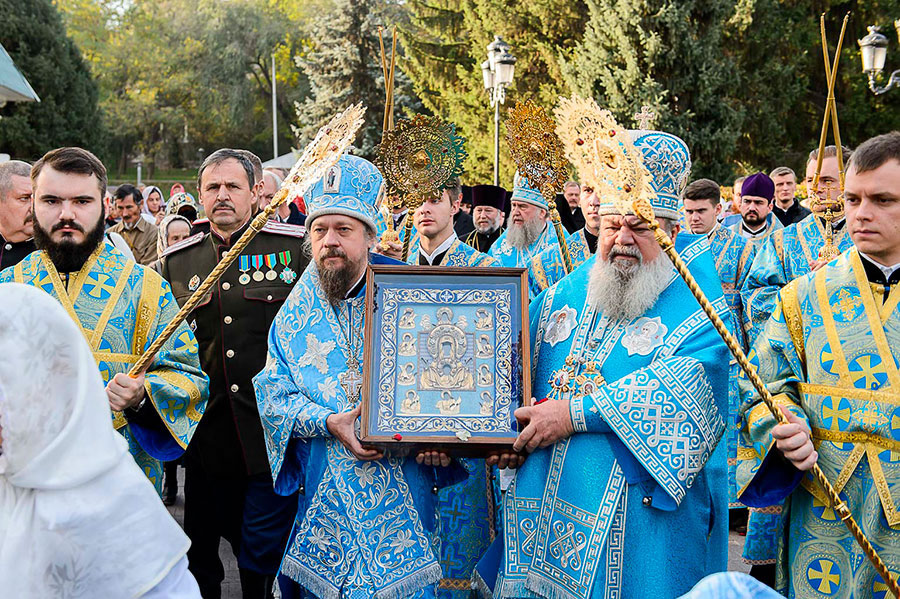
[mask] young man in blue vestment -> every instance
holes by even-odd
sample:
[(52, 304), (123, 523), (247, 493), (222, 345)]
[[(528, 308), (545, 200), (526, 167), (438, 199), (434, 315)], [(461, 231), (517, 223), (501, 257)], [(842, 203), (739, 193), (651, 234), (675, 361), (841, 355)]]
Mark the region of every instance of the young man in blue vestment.
[(301, 492), (294, 528), (280, 571), (295, 582), (282, 586), (283, 597), (315, 596), (325, 599), (387, 597), (434, 597), (434, 584), (443, 576), (432, 536), (435, 530), (435, 490), (466, 478), (466, 472), (446, 455), (429, 451), (405, 458), (385, 455), (361, 445), (355, 430), (360, 410), (365, 318), (365, 273), (368, 262), (398, 264), (393, 260), (369, 253), (376, 241), (374, 218), (383, 180), (375, 166), (359, 157), (344, 155), (307, 194), (307, 228), (313, 258), (275, 318), (269, 336), (267, 365), (254, 381), (276, 491), (283, 494)]
[(532, 258), (549, 248), (555, 248), (559, 252), (559, 244), (552, 224), (548, 222), (549, 209), (546, 200), (539, 191), (530, 186), (527, 180), (517, 172), (511, 199), (511, 209), (506, 230), (490, 248), (489, 254), (499, 261), (500, 265), (506, 267), (528, 267)]
[[(465, 481), (438, 490), (437, 506), (440, 529), (440, 558), (444, 576), (438, 584), (437, 596), (442, 599), (466, 599), (471, 593), (471, 578), (475, 565), (497, 534), (496, 507), (492, 472), (483, 459), (460, 458), (459, 463), (470, 474)], [(461, 189), (458, 179), (453, 178), (439, 196), (426, 201), (413, 212), (413, 222), (419, 234), (419, 247), (409, 255), (408, 264), (424, 266), (483, 267), (497, 266), (497, 261), (488, 255), (478, 251), (461, 241), (454, 230), (454, 216), (459, 208)]]
[(459, 210), (460, 201), (462, 194), (459, 178), (453, 178), (442, 191), (440, 196), (426, 200), (413, 214), (413, 223), (419, 235), (419, 246), (411, 251), (407, 263), (418, 265), (464, 267), (468, 266), (483, 267), (499, 265), (497, 260), (486, 254), (476, 250), (459, 239), (454, 228), (454, 216)]
[(808, 472), (817, 463), (893, 574), (900, 568), (900, 495), (899, 391), (900, 381), (900, 217), (900, 131), (870, 139), (859, 146), (849, 162), (844, 193), (847, 233), (855, 245), (833, 260), (788, 283), (779, 291), (773, 312), (749, 357), (790, 423), (778, 424), (750, 385), (741, 380), (743, 422), (737, 474), (741, 501), (752, 506), (784, 505), (784, 524), (769, 534), (777, 539), (775, 589), (787, 596), (799, 599), (826, 597), (840, 599), (886, 597), (890, 592)]
[(195, 433), (208, 399), (208, 379), (200, 367), (197, 341), (187, 323), (181, 323), (144, 372), (133, 378), (126, 373), (179, 311), (169, 284), (154, 271), (129, 260), (105, 239), (103, 197), (106, 190), (107, 172), (100, 160), (85, 149), (70, 147), (50, 151), (32, 167), (34, 232), (37, 250), (0, 274), (0, 282), (17, 282), (38, 287), (55, 298), (81, 329), (90, 346), (106, 387), (113, 425), (125, 437), (135, 461), (161, 494), (162, 488), (162, 462), (179, 458)]
[[(721, 208), (720, 197), (721, 192), (718, 184), (709, 179), (700, 179), (688, 185), (683, 195), (684, 210), (688, 227), (692, 233), (707, 236), (724, 293), (731, 309), (734, 329), (745, 353), (747, 348), (744, 332), (744, 318), (740, 290), (749, 270), (756, 246), (740, 235), (736, 235), (716, 221)], [(743, 512), (731, 512), (731, 516), (736, 516), (742, 523), (746, 521), (746, 507), (738, 502), (734, 476), (739, 428), (738, 408), (739, 404), (737, 378), (739, 371), (736, 361), (732, 358), (730, 362), (728, 427), (727, 438), (727, 457), (729, 469), (729, 508)]]
[[(610, 597), (675, 597), (688, 591), (700, 578), (726, 568), (727, 538), (727, 498), (725, 453), (713, 452), (724, 433), (728, 402), (728, 357), (725, 345), (655, 240), (653, 232), (637, 216), (620, 214), (614, 204), (603, 204), (598, 252), (578, 269), (535, 299), (530, 308), (534, 394), (539, 403), (516, 411), (521, 431), (514, 448), (532, 453), (520, 468), (503, 501), (503, 547), (494, 546), (479, 565), (480, 582), (497, 597), (580, 599)], [(659, 131), (631, 131), (652, 172), (653, 206), (662, 227), (674, 237), (681, 255), (722, 318), (730, 323), (729, 311), (705, 238), (678, 232), (678, 202), (691, 165), (684, 141)]]
[[(601, 202), (593, 189), (586, 185), (580, 187), (579, 198), (579, 205), (585, 226), (567, 237), (567, 241), (570, 259), (573, 269), (579, 266), (595, 253), (598, 240), (600, 222), (599, 209)], [(557, 246), (545, 250), (533, 258), (529, 266), (529, 287), (533, 298), (541, 292), (556, 283), (566, 275), (563, 258), (561, 252)]]

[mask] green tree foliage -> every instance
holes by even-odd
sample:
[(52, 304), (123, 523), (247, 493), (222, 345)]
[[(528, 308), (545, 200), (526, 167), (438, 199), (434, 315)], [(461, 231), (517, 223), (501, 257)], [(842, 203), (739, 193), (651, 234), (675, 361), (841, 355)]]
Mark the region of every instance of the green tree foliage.
[(612, 0), (588, 0), (590, 16), (583, 39), (563, 66), (563, 72), (574, 91), (594, 97), (602, 107), (609, 108), (624, 126), (634, 126), (633, 114), (644, 104), (650, 105), (659, 116), (655, 126), (681, 135), (691, 148), (695, 175), (720, 176), (729, 155), (735, 148), (744, 114), (738, 99), (731, 94), (731, 78), (734, 71), (734, 60), (723, 54), (723, 29), (732, 7), (732, 0), (634, 0), (627, 2)]
[(17, 158), (33, 160), (53, 148), (68, 145), (78, 145), (90, 148), (102, 155), (104, 148), (104, 133), (98, 105), (97, 87), (76, 45), (67, 37), (58, 12), (49, 0), (0, 0), (0, 12), (3, 22), (0, 32), (0, 41), (41, 99), (41, 103), (9, 103), (0, 110), (0, 152), (6, 152)]
[(291, 58), (307, 42), (302, 33), (307, 11), (321, 2), (301, 7), (287, 0), (233, 0), (225, 3), (212, 0), (132, 0), (124, 4), (114, 0), (58, 0), (77, 42), (85, 48), (101, 90), (101, 98), (117, 168), (121, 172), (136, 154), (144, 154), (151, 173), (155, 164), (183, 166), (218, 147), (229, 146), (248, 148), (265, 159), (271, 157), (271, 54), (276, 53), (280, 150), (286, 151), (293, 140), (290, 127), (296, 124), (292, 104), (309, 92), (305, 77), (293, 66)]
[[(501, 123), (506, 117), (506, 110), (518, 99), (530, 98), (550, 109), (560, 95), (570, 93), (560, 67), (560, 58), (572, 52), (583, 31), (587, 13), (585, 3), (578, 0), (534, 0), (530, 2), (510, 2), (499, 0), (409, 0), (410, 25), (405, 29), (403, 39), (409, 57), (403, 64), (428, 109), (456, 123), (461, 134), (466, 137), (469, 156), (465, 181), (472, 184), (491, 182), (493, 166), (493, 112), (483, 86), (480, 66), (486, 57), (486, 47), (498, 34), (511, 44), (513, 53), (517, 58), (515, 79), (507, 94), (507, 105), (501, 108)], [(502, 137), (506, 131), (501, 127), (501, 185), (511, 186), (515, 168)]]
[[(382, 136), (385, 91), (378, 34), (379, 26), (384, 28), (386, 54), (390, 55), (391, 26), (400, 24), (405, 15), (402, 4), (383, 0), (336, 0), (312, 22), (310, 50), (297, 58), (297, 64), (309, 79), (311, 93), (305, 101), (297, 103), (296, 108), (300, 125), (294, 130), (302, 142), (309, 141), (330, 116), (352, 104), (362, 102), (367, 108), (364, 126), (355, 143), (362, 155), (371, 158)], [(422, 111), (422, 106), (403, 70), (402, 50), (398, 44), (394, 86), (394, 115)]]

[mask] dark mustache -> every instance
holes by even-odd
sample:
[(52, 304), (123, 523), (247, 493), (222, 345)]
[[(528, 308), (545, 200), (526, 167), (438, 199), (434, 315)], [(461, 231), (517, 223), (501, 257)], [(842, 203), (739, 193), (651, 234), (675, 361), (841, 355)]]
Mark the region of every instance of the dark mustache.
[(228, 208), (232, 210), (235, 210), (234, 205), (229, 201), (221, 201), (223, 202), (219, 202), (214, 205), (213, 210), (214, 211), (220, 208), (224, 207)]
[(59, 230), (63, 228), (70, 228), (84, 233), (84, 228), (77, 223), (76, 221), (72, 220), (62, 220), (53, 225), (51, 229), (51, 233)]

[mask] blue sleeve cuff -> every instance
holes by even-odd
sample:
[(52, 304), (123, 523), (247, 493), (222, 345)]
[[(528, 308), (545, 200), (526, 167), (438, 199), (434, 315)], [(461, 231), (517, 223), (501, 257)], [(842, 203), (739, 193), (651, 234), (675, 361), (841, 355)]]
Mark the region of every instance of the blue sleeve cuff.
[(773, 443), (758, 470), (751, 481), (739, 496), (741, 502), (750, 507), (760, 508), (780, 504), (800, 483), (805, 474), (783, 457)]

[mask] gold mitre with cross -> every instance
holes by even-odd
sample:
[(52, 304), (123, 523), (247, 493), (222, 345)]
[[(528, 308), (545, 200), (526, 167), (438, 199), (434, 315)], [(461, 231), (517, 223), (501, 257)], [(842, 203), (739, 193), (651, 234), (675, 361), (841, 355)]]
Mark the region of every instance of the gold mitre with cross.
[(690, 175), (691, 163), (689, 151), (684, 141), (672, 134), (643, 128), (655, 116), (646, 106), (635, 116), (642, 128), (630, 131), (619, 125), (611, 111), (599, 107), (593, 99), (574, 96), (561, 99), (555, 111), (558, 134), (563, 143), (567, 157), (575, 166), (584, 183), (595, 190), (602, 203), (600, 209), (601, 214), (632, 213), (635, 200), (651, 208), (658, 217), (675, 219), (679, 217), (678, 205), (685, 185)]

